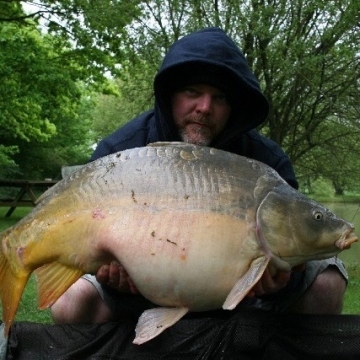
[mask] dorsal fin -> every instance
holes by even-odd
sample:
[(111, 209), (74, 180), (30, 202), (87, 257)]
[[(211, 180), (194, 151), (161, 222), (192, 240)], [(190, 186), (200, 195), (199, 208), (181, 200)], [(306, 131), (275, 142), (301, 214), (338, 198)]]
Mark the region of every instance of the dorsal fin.
[(164, 141), (161, 141), (157, 142), (150, 143), (146, 146), (152, 147), (169, 146), (177, 146), (192, 145), (184, 142), (177, 141), (172, 142), (168, 141), (169, 142)]

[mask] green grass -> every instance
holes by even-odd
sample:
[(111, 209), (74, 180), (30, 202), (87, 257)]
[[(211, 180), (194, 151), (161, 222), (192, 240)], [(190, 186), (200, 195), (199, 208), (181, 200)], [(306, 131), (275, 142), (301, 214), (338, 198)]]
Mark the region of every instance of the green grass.
[[(23, 295), (16, 318), (16, 321), (28, 321), (40, 323), (52, 323), (50, 312), (49, 310), (41, 311), (37, 309), (37, 295), (36, 282), (34, 276), (31, 276)], [(345, 296), (343, 312), (345, 314), (360, 314), (360, 265), (356, 264), (346, 264), (349, 275), (349, 282)], [(0, 207), (0, 231), (4, 230), (17, 222), (31, 210), (31, 208), (17, 208), (10, 218), (5, 218), (6, 209)]]
[(343, 314), (353, 314), (360, 315), (360, 264), (346, 264), (347, 272), (348, 270), (349, 280), (345, 295), (344, 301)]
[(41, 311), (38, 309), (37, 296), (37, 286), (35, 276), (32, 275), (27, 285), (22, 297), (16, 317), (15, 321), (29, 321), (39, 323), (52, 323), (52, 318), (49, 309)]

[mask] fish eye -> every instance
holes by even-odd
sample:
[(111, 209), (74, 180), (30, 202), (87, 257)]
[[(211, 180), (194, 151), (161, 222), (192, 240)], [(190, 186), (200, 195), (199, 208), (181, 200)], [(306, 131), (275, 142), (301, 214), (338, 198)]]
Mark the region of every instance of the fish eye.
[(322, 220), (324, 216), (322, 212), (320, 211), (314, 211), (313, 214), (313, 218), (318, 221), (318, 220)]

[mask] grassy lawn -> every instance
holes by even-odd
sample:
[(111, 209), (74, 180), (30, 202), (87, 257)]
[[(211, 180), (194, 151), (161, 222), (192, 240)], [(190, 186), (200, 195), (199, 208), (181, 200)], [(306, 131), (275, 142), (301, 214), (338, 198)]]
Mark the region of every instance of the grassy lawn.
[(344, 302), (343, 314), (355, 314), (360, 315), (360, 264), (345, 264), (349, 275), (349, 281), (345, 295)]
[[(16, 319), (16, 321), (26, 321), (46, 323), (51, 323), (50, 310), (42, 311), (37, 310), (37, 294), (35, 278), (32, 276), (24, 292)], [(349, 282), (345, 296), (343, 314), (360, 314), (360, 264), (346, 264), (349, 275)], [(10, 218), (5, 218), (6, 209), (0, 207), (0, 231), (1, 231), (13, 225), (31, 210), (31, 208), (17, 208)]]

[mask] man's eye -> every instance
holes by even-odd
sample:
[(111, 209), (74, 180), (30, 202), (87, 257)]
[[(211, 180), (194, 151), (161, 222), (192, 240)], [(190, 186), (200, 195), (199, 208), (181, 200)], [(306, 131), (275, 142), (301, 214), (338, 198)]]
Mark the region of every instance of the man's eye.
[(196, 94), (197, 92), (194, 88), (188, 87), (189, 88), (185, 88), (185, 91), (190, 94)]
[(216, 100), (224, 102), (227, 101), (227, 98), (225, 94), (219, 94), (215, 96), (215, 98)]

